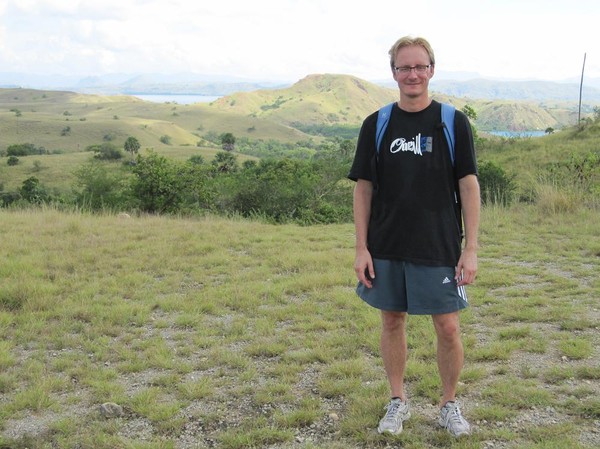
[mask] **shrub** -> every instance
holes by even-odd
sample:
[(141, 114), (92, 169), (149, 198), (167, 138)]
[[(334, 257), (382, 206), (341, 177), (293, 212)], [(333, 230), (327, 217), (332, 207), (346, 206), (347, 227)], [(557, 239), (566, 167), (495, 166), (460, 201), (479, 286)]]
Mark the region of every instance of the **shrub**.
[(510, 176), (499, 166), (491, 162), (485, 162), (479, 165), (478, 174), (481, 192), (481, 196), (483, 204), (501, 204), (505, 205), (510, 203), (513, 199), (516, 188), (514, 181), (514, 176)]
[(98, 145), (91, 145), (86, 147), (86, 151), (94, 151), (94, 158), (100, 160), (118, 160), (124, 157), (123, 152), (114, 145), (110, 143), (106, 142)]
[(44, 147), (37, 147), (33, 144), (29, 143), (25, 143), (21, 144), (12, 144), (7, 147), (6, 156), (25, 156), (39, 154), (45, 154), (46, 152)]
[(194, 155), (190, 157), (188, 161), (193, 164), (199, 165), (203, 165), (205, 163), (204, 158), (200, 155)]
[(115, 209), (124, 206), (122, 180), (114, 169), (108, 169), (104, 163), (93, 160), (93, 161), (80, 167), (75, 173), (77, 178), (76, 186), (80, 188), (76, 193), (75, 201), (78, 205), (96, 210), (101, 210), (107, 208)]
[(5, 207), (6, 207), (14, 203), (15, 203), (21, 199), (21, 195), (17, 192), (0, 192), (0, 206)]
[(280, 223), (292, 221), (303, 224), (348, 221), (351, 217), (351, 193), (346, 184), (340, 182), (342, 170), (346, 174), (347, 169), (344, 165), (324, 159), (315, 162), (291, 159), (262, 160), (257, 164), (244, 164), (242, 170), (225, 178), (226, 187), (221, 190), (225, 192), (221, 198), (221, 206), (243, 216), (262, 216), (274, 222)]
[(31, 203), (35, 203), (37, 204), (45, 202), (50, 198), (45, 188), (40, 183), (39, 179), (35, 177), (30, 177), (23, 182), (22, 186), (19, 191), (22, 198)]
[(137, 163), (133, 169), (134, 177), (131, 186), (133, 196), (137, 201), (141, 210), (153, 213), (176, 213), (192, 208), (196, 209), (210, 207), (212, 194), (206, 183), (210, 176), (208, 167), (190, 163), (184, 164), (168, 159), (153, 152), (146, 157), (138, 156)]
[(19, 158), (15, 156), (9, 156), (7, 159), (7, 165), (12, 166), (18, 165), (19, 163)]

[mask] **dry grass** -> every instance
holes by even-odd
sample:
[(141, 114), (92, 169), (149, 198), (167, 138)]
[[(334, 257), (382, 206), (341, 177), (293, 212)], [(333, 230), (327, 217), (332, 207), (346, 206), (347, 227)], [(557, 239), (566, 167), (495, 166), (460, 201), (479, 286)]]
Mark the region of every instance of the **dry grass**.
[[(353, 227), (349, 224), (311, 227), (275, 226), (244, 220), (95, 216), (49, 210), (1, 212), (0, 230), (5, 237), (0, 252), (0, 447), (23, 448), (282, 448), (487, 447), (597, 447), (598, 437), (600, 371), (598, 346), (600, 244), (597, 239), (598, 212), (580, 209), (568, 214), (547, 214), (542, 207), (488, 208), (483, 211), (479, 279), (470, 291), (471, 307), (461, 315), (467, 358), (459, 393), (475, 429), (474, 436), (456, 441), (435, 426), (435, 404), (439, 395), (432, 324), (425, 316), (410, 319), (408, 389), (415, 410), (401, 437), (383, 438), (374, 431), (388, 392), (378, 352), (379, 316), (356, 298), (353, 291)], [(97, 408), (107, 401), (123, 406), (124, 416), (104, 419)]]

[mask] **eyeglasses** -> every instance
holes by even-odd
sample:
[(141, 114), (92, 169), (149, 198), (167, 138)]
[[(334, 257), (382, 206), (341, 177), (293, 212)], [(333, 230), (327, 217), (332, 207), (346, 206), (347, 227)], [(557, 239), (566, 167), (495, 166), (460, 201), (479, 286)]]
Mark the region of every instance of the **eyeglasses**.
[(431, 63), (430, 65), (424, 65), (408, 66), (394, 67), (394, 69), (397, 73), (404, 74), (404, 75), (408, 74), (413, 70), (418, 74), (423, 74), (431, 67)]

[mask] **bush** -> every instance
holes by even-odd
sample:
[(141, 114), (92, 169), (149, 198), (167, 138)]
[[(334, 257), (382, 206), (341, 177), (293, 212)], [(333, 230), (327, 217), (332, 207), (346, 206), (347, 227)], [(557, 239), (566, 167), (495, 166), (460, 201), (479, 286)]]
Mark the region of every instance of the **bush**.
[(6, 207), (14, 203), (15, 203), (21, 199), (21, 195), (17, 192), (0, 192), (0, 206), (5, 207)]
[(491, 162), (485, 162), (479, 165), (478, 175), (481, 192), (481, 197), (483, 204), (500, 204), (505, 205), (510, 203), (513, 199), (516, 188), (514, 181), (514, 176), (510, 176), (499, 166)]
[(12, 166), (18, 165), (19, 164), (19, 160), (18, 157), (14, 156), (9, 156), (7, 159), (7, 165)]
[(226, 175), (223, 179), (217, 178), (222, 184), (220, 206), (233, 213), (248, 217), (260, 216), (277, 223), (292, 222), (303, 224), (340, 222), (350, 220), (352, 215), (351, 192), (350, 188), (340, 180), (347, 171), (347, 167), (342, 164), (324, 159), (315, 162), (289, 159), (280, 160), (262, 160), (257, 164), (244, 164), (243, 169), (236, 173)]
[(40, 154), (45, 154), (46, 152), (44, 147), (37, 147), (33, 144), (29, 143), (22, 144), (15, 144), (7, 146), (6, 156), (26, 156)]
[(188, 160), (190, 163), (198, 165), (203, 165), (205, 162), (203, 156), (199, 155), (192, 155)]
[(142, 211), (154, 213), (176, 213), (191, 209), (207, 208), (211, 206), (212, 194), (206, 183), (210, 177), (210, 168), (190, 163), (183, 164), (169, 159), (152, 152), (146, 157), (138, 156), (137, 163), (133, 169), (134, 177), (131, 186), (132, 194)]
[(23, 199), (31, 203), (38, 204), (45, 202), (49, 200), (49, 196), (44, 186), (41, 185), (39, 179), (35, 177), (30, 177), (23, 182), (22, 186), (19, 191), (20, 194)]
[(98, 145), (93, 145), (86, 147), (86, 151), (92, 151), (95, 153), (94, 158), (101, 160), (118, 160), (124, 157), (123, 152), (114, 145), (106, 142)]
[(120, 209), (125, 206), (123, 180), (114, 169), (108, 169), (104, 163), (93, 160), (93, 161), (80, 167), (76, 173), (77, 181), (76, 186), (81, 189), (75, 192), (75, 202), (80, 206), (94, 210), (115, 209)]

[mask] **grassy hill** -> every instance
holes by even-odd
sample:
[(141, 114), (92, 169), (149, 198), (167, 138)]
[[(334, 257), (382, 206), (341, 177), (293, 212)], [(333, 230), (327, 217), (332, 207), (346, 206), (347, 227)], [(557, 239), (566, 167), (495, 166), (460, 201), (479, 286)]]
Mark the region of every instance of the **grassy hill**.
[(214, 102), (211, 107), (246, 115), (267, 118), (291, 125), (295, 123), (310, 124), (348, 125), (355, 126), (359, 125), (365, 117), (383, 105), (396, 100), (398, 95), (396, 90), (382, 87), (351, 76), (350, 75), (310, 75), (288, 88), (273, 90), (263, 90), (252, 92), (243, 92), (224, 97)]
[[(357, 129), (365, 116), (387, 103), (397, 99), (397, 89), (382, 87), (348, 75), (310, 75), (288, 88), (235, 93), (209, 104), (180, 105), (171, 103), (159, 104), (142, 101), (134, 97), (86, 95), (69, 92), (22, 89), (0, 89), (0, 148), (15, 143), (30, 143), (44, 147), (51, 152), (78, 152), (93, 144), (102, 143), (108, 136), (120, 147), (128, 136), (134, 135), (143, 147), (166, 151), (174, 147), (205, 145), (201, 137), (211, 132), (214, 136), (229, 131), (239, 138), (259, 139), (292, 142), (321, 138), (304, 133), (308, 126), (343, 126)], [(475, 124), (481, 131), (498, 130), (526, 130), (556, 128), (574, 124), (576, 111), (569, 104), (472, 100), (437, 94), (433, 98), (454, 103), (459, 108), (468, 103), (479, 115)], [(160, 141), (162, 136), (170, 136), (171, 145), (166, 145)]]
[[(159, 137), (169, 135), (173, 146), (183, 146), (196, 145), (202, 134), (211, 131), (215, 133), (232, 132), (239, 136), (254, 134), (258, 138), (272, 138), (287, 141), (294, 141), (308, 138), (303, 133), (275, 123), (258, 123), (254, 119), (210, 110), (204, 105), (157, 104), (140, 100), (134, 97), (85, 95), (68, 92), (19, 89), (0, 89), (0, 129), (3, 144), (28, 142), (43, 146), (50, 151), (62, 150), (69, 152), (79, 151), (92, 144), (101, 143), (106, 135), (112, 135), (115, 142), (120, 145), (131, 134), (138, 139), (143, 147), (154, 148), (163, 148)], [(67, 135), (62, 135), (66, 127), (71, 128)]]
[[(310, 75), (288, 88), (237, 93), (222, 98), (214, 102), (210, 107), (243, 115), (266, 118), (293, 126), (298, 123), (306, 124), (359, 126), (367, 115), (376, 110), (384, 104), (397, 100), (398, 96), (397, 88), (387, 88), (351, 76), (324, 74), (322, 75)], [(449, 102), (460, 108), (468, 104), (476, 110), (478, 118), (474, 123), (477, 128), (483, 131), (521, 131), (544, 130), (550, 127), (557, 129), (575, 124), (577, 117), (576, 103), (549, 101), (487, 100), (474, 98), (455, 97), (437, 92), (433, 92), (432, 97), (440, 101)], [(584, 112), (584, 117), (590, 114), (589, 106)]]
[[(350, 76), (340, 75), (310, 75), (289, 88), (239, 93), (224, 97), (210, 104), (181, 105), (173, 103), (157, 104), (126, 96), (85, 95), (69, 92), (20, 89), (0, 89), (0, 151), (14, 143), (31, 143), (38, 147), (44, 147), (50, 154), (22, 158), (19, 166), (9, 167), (4, 163), (0, 164), (0, 181), (6, 190), (16, 189), (28, 177), (35, 176), (49, 188), (67, 189), (72, 185), (75, 169), (91, 157), (85, 148), (108, 140), (120, 149), (128, 136), (134, 136), (140, 141), (142, 153), (149, 149), (176, 159), (186, 159), (194, 155), (202, 155), (209, 160), (221, 149), (219, 145), (202, 138), (211, 134), (215, 141), (221, 133), (230, 132), (238, 138), (296, 143), (300, 141), (320, 142), (323, 138), (300, 131), (308, 126), (345, 127), (356, 132), (364, 117), (380, 106), (396, 99), (398, 92)], [(582, 134), (566, 132), (504, 146), (500, 152), (480, 151), (480, 161), (497, 160), (507, 171), (517, 173), (522, 179), (536, 174), (538, 169), (568, 158), (574, 152), (586, 153), (597, 148), (599, 137), (596, 125)], [(513, 130), (558, 128), (577, 119), (570, 105), (548, 102), (542, 105), (526, 102), (480, 100), (476, 101), (436, 94), (433, 98), (452, 103), (459, 109), (468, 104), (476, 110), (478, 118), (475, 124), (478, 130), (495, 129), (502, 123), (503, 129)], [(169, 136), (170, 144), (161, 143), (162, 136)]]

